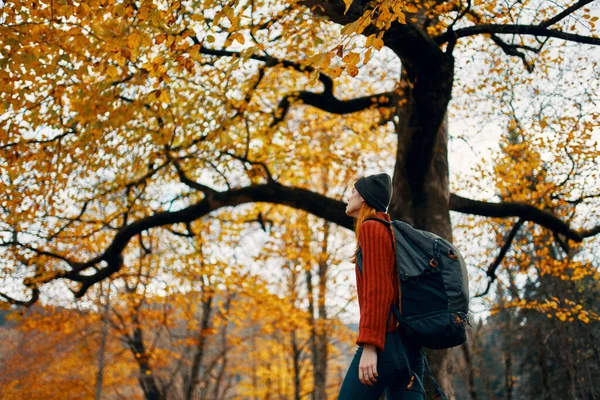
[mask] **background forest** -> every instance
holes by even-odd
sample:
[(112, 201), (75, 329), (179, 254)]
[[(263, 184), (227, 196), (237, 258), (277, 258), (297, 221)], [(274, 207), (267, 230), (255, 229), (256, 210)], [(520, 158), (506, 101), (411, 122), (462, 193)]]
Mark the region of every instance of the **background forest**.
[(428, 353), (434, 372), (451, 399), (600, 399), (600, 171), (600, 72), (599, 1), (587, 0), (327, 0), (88, 0), (0, 0), (0, 399), (335, 399), (355, 346), (358, 312), (354, 281), (352, 220), (343, 213), (353, 181), (364, 174), (385, 171), (394, 177), (391, 216), (453, 240), (469, 264), (473, 319), (465, 346)]

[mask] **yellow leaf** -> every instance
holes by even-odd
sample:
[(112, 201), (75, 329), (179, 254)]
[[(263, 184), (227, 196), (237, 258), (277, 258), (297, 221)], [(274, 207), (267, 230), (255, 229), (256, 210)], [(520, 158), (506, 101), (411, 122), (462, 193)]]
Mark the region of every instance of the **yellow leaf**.
[(86, 4), (82, 2), (78, 8), (77, 9), (77, 17), (81, 19), (88, 15), (90, 11), (90, 7)]
[(406, 24), (405, 14), (403, 13), (398, 13), (400, 14), (396, 14), (397, 21), (401, 24)]
[(363, 63), (364, 64), (368, 63), (372, 55), (372, 48), (369, 48), (366, 52), (364, 56)]
[(119, 74), (117, 68), (113, 65), (109, 65), (106, 70), (106, 72), (110, 78), (116, 78)]
[(344, 35), (349, 35), (357, 32), (359, 24), (358, 25), (358, 21), (355, 21), (351, 23), (344, 26), (341, 30), (341, 34)]
[(147, 47), (151, 46), (152, 45), (152, 41), (149, 35), (148, 35), (144, 33), (144, 34), (141, 35), (141, 45)]
[(418, 8), (413, 4), (405, 4), (405, 10), (410, 13), (416, 13), (418, 12)]
[(332, 78), (336, 78), (340, 76), (344, 69), (343, 67), (339, 66), (338, 66), (333, 69), (331, 69), (327, 71), (329, 76), (330, 75)]
[(230, 40), (240, 42), (238, 43), (243, 44), (245, 43), (245, 39), (243, 34), (239, 32), (235, 32), (230, 36)]
[(346, 13), (353, 2), (353, 0), (344, 0), (345, 5), (346, 5), (344, 13), (345, 15)]
[(148, 17), (149, 11), (149, 7), (145, 5), (143, 5), (140, 9), (138, 13), (137, 18), (140, 21), (145, 21)]
[(167, 92), (166, 91), (162, 91), (159, 97), (158, 96), (158, 100), (162, 102), (163, 103), (168, 104), (170, 100), (170, 98)]
[(188, 50), (188, 54), (192, 57), (197, 57), (200, 49), (200, 46), (198, 45), (194, 45)]
[(368, 15), (364, 15), (358, 20), (359, 24), (358, 32), (359, 34), (361, 33), (368, 27), (371, 22), (371, 17)]
[(347, 71), (350, 76), (355, 77), (358, 73), (358, 68), (354, 65), (351, 65), (347, 66)]
[(330, 52), (325, 52), (327, 53), (323, 53), (316, 55), (315, 60), (312, 64), (316, 66), (323, 69), (328, 68), (331, 62), (331, 60), (333, 56)]
[(353, 52), (349, 52), (346, 56), (343, 57), (342, 61), (347, 65), (355, 65), (360, 61), (360, 57), (358, 53)]
[(138, 47), (140, 43), (140, 38), (136, 31), (134, 33), (129, 36), (127, 40), (128, 47), (133, 49)]

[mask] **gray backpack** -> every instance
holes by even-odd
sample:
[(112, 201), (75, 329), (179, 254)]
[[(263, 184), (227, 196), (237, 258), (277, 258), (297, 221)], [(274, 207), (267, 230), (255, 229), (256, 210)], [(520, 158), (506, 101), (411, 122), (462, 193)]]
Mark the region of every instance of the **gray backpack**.
[(430, 232), (419, 230), (402, 221), (389, 222), (378, 218), (370, 218), (393, 227), (396, 265), (400, 286), (400, 310), (393, 304), (391, 310), (399, 322), (399, 326), (409, 338), (427, 348), (436, 349), (450, 348), (464, 343), (466, 339), (466, 325), (469, 324), (468, 309), (469, 297), (467, 269), (463, 257), (450, 242)]

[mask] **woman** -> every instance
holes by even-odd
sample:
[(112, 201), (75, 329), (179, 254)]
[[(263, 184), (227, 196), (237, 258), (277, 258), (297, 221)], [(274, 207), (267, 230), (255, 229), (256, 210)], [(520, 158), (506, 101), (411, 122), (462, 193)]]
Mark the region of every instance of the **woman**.
[(391, 178), (386, 174), (378, 174), (357, 179), (347, 203), (346, 214), (356, 219), (355, 230), (358, 242), (354, 259), (360, 312), (359, 333), (356, 343), (359, 347), (351, 363), (342, 385), (338, 399), (343, 400), (377, 400), (385, 390), (388, 400), (424, 400), (423, 377), (423, 363), (420, 346), (409, 341), (403, 334), (396, 330), (397, 323), (391, 311), (392, 304), (398, 307), (399, 297), (399, 287), (395, 264), (393, 231), (390, 225), (368, 218), (377, 218), (390, 222), (390, 217), (386, 212), (390, 202), (392, 193)]

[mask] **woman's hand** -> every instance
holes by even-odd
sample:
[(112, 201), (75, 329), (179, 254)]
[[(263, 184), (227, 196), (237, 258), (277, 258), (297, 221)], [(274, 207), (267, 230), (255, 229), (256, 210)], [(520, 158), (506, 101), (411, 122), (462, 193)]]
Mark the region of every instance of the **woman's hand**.
[(378, 357), (375, 345), (365, 344), (363, 347), (363, 351), (361, 357), (359, 365), (359, 378), (360, 382), (366, 385), (372, 386), (377, 380), (378, 375), (377, 370), (377, 357)]

